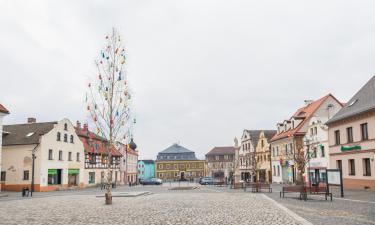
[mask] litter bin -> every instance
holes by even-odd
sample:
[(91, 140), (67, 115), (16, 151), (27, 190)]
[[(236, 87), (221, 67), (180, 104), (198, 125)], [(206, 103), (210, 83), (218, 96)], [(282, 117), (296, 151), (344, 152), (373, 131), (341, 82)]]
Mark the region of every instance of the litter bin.
[(22, 197), (23, 197), (27, 196), (28, 198), (29, 194), (29, 188), (25, 187), (22, 189)]

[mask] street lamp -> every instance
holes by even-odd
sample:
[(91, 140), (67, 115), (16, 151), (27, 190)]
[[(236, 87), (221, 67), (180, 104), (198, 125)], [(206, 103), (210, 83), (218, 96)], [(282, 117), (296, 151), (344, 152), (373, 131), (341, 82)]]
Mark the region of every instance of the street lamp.
[(310, 152), (309, 154), (310, 150), (310, 141), (309, 139), (305, 137), (304, 140), (305, 145), (307, 149), (306, 153), (307, 155), (308, 164), (308, 168), (307, 172), (309, 184), (310, 189), (311, 191), (311, 185), (310, 170)]

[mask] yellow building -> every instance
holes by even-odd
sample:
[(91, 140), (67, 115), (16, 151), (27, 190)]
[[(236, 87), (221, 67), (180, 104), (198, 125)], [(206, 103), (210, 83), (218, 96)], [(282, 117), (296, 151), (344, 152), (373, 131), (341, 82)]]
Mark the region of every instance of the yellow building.
[(158, 153), (156, 164), (156, 177), (165, 180), (195, 180), (205, 176), (205, 161), (197, 159), (194, 152), (183, 147), (177, 144), (174, 144), (168, 148)]

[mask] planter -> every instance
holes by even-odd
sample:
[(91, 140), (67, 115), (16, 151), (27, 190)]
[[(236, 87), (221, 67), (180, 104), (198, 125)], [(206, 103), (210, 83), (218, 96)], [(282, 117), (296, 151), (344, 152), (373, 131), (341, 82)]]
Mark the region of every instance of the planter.
[(107, 205), (111, 205), (112, 203), (112, 194), (110, 193), (105, 193), (105, 204)]

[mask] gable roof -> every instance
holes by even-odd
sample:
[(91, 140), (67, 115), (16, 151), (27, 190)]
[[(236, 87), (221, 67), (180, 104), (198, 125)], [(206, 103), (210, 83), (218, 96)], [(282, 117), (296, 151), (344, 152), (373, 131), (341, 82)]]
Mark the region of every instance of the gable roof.
[(267, 139), (268, 140), (273, 137), (276, 133), (276, 130), (244, 130), (246, 131), (250, 134), (251, 142), (255, 149), (258, 143), (261, 132), (265, 132), (264, 133)]
[[(32, 123), (22, 124), (8, 125), (4, 125), (3, 128), (4, 135), (2, 143), (3, 146), (18, 145), (38, 144), (40, 141), (40, 137), (45, 134), (52, 130), (57, 122), (46, 122), (42, 123)], [(29, 134), (31, 136), (26, 136)]]
[(314, 114), (325, 101), (330, 97), (331, 97), (341, 104), (332, 94), (329, 94), (325, 96), (315, 101), (314, 101), (308, 105), (298, 109), (293, 115), (292, 117), (300, 117), (302, 120), (297, 127), (293, 128), (295, 129), (290, 129), (286, 131), (280, 132), (280, 133), (273, 136), (270, 141), (271, 142), (285, 138), (294, 136), (303, 135), (306, 133), (299, 130), (303, 127), (303, 126)]
[(234, 155), (235, 153), (235, 147), (230, 146), (228, 147), (215, 147), (210, 151), (206, 154), (206, 156), (217, 155)]
[(373, 76), (355, 95), (351, 98), (347, 104), (342, 108), (328, 121), (327, 120), (327, 124), (330, 124), (337, 121), (360, 114), (367, 111), (374, 110), (375, 108), (375, 76)]
[(9, 113), (9, 112), (1, 103), (0, 105), (0, 113), (10, 114)]
[(158, 153), (160, 154), (160, 153), (164, 154), (168, 154), (185, 153), (194, 153), (194, 151), (192, 151), (184, 147), (177, 144), (173, 144), (173, 145), (164, 150)]

